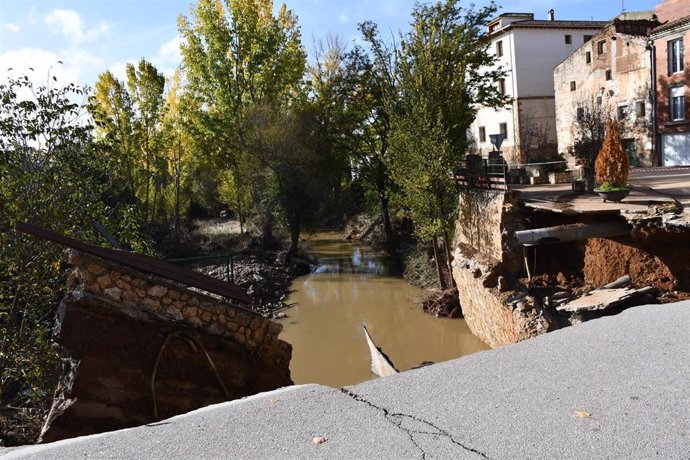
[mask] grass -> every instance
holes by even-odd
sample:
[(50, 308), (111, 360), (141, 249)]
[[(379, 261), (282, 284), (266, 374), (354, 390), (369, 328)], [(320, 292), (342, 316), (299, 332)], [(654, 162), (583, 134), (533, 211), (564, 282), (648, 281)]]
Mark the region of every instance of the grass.
[(603, 184), (596, 190), (605, 192), (610, 191), (621, 191), (628, 190), (628, 189), (627, 185), (617, 185), (607, 184)]

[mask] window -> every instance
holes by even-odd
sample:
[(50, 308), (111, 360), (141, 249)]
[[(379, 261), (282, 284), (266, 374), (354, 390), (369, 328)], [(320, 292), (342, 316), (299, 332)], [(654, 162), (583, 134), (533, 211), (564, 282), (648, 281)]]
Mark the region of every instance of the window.
[(575, 91), (576, 90), (576, 86), (577, 86), (575, 81), (571, 81), (570, 84), (570, 89), (571, 91)]
[(638, 166), (636, 151), (636, 142), (634, 138), (629, 138), (627, 139), (622, 139), (621, 142), (623, 149), (627, 154), (630, 166), (634, 167)]
[(624, 120), (626, 117), (627, 113), (627, 109), (628, 109), (627, 105), (619, 105), (617, 108), (617, 116), (618, 120)]
[(607, 81), (613, 80), (612, 79), (612, 74), (610, 69), (605, 71), (605, 77)]
[(592, 39), (594, 37), (591, 35), (584, 35), (583, 39), (583, 43), (586, 43)]
[(600, 55), (604, 53), (605, 47), (605, 40), (600, 40), (602, 41), (597, 42), (597, 51), (598, 55)]
[(483, 127), (479, 127), (479, 138), (480, 142), (486, 142), (486, 131), (485, 127), (481, 126)]
[(637, 117), (645, 117), (646, 113), (646, 109), (645, 102), (643, 101), (639, 101), (637, 102), (636, 103), (636, 113)]
[(489, 33), (492, 33), (496, 31), (497, 25), (498, 24), (493, 24), (489, 26)]
[(503, 138), (507, 138), (507, 123), (500, 123), (500, 134), (501, 134), (505, 137)]
[(591, 52), (587, 51), (589, 52), (586, 52), (586, 63), (589, 64), (590, 64), (592, 60), (591, 57)]
[(601, 96), (598, 96), (596, 100), (597, 104), (600, 105), (602, 104), (603, 100)]
[(572, 36), (568, 34), (566, 34), (565, 37), (565, 44), (571, 44), (572, 42)]
[(498, 90), (500, 94), (504, 95), (506, 92), (505, 80), (504, 78), (500, 78), (498, 81)]
[(679, 87), (674, 87), (670, 89), (670, 117), (671, 121), (685, 120), (685, 103), (684, 86)]
[(496, 41), (496, 56), (498, 57), (502, 57), (503, 55), (503, 46), (502, 41), (498, 41), (497, 43)]
[(683, 42), (682, 38), (677, 40), (669, 41), (668, 44), (668, 70), (669, 74), (680, 72), (684, 71), (684, 58), (683, 60), (684, 50)]
[(583, 120), (585, 115), (585, 110), (583, 107), (579, 107), (578, 109), (577, 107), (577, 120)]

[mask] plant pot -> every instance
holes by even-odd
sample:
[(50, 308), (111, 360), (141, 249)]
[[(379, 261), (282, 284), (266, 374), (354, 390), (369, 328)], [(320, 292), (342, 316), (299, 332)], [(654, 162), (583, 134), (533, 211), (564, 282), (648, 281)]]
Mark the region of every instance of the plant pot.
[(619, 202), (626, 197), (627, 197), (630, 192), (630, 189), (618, 190), (607, 190), (595, 189), (593, 190), (603, 198), (603, 202)]

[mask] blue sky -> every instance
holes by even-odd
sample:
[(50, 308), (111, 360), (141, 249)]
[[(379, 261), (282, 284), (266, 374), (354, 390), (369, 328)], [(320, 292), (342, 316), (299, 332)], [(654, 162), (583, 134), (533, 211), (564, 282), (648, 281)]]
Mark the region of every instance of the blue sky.
[[(30, 66), (34, 68), (33, 79), (46, 80), (49, 71), (63, 82), (71, 82), (93, 86), (99, 73), (109, 69), (122, 78), (126, 62), (134, 62), (143, 57), (151, 61), (168, 76), (180, 62), (176, 18), (180, 13), (187, 14), (192, 1), (186, 0), (0, 0), (0, 82), (6, 81), (11, 66), (13, 75), (25, 73)], [(357, 24), (365, 20), (374, 20), (382, 31), (406, 30), (414, 0), (288, 0), (286, 5), (298, 15), (304, 44), (310, 52), (315, 38), (324, 38), (330, 34), (340, 35), (347, 43), (357, 38)], [(538, 0), (502, 0), (500, 12), (534, 12), (537, 19), (545, 19), (547, 10), (554, 8), (557, 19), (608, 20), (620, 13), (623, 5), (627, 11), (653, 10), (658, 0)], [(488, 1), (476, 0), (476, 5), (484, 5)], [(462, 6), (471, 3), (463, 0)], [(276, 8), (281, 2), (275, 1)]]

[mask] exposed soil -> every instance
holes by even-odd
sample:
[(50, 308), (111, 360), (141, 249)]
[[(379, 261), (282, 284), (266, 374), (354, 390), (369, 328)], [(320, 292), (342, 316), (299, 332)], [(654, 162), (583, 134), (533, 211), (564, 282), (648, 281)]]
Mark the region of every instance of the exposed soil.
[(589, 239), (585, 253), (584, 273), (586, 283), (598, 286), (603, 285), (629, 273), (635, 287), (654, 286), (664, 291), (672, 291), (680, 289), (688, 289), (687, 280), (690, 275), (690, 248), (652, 248), (648, 249), (632, 243), (621, 243), (609, 239)]
[(431, 314), (437, 317), (441, 317), (458, 318), (462, 317), (462, 312), (459, 300), (458, 288), (457, 287), (443, 291), (435, 289), (427, 290), (427, 295), (422, 301), (422, 308), (424, 312)]

